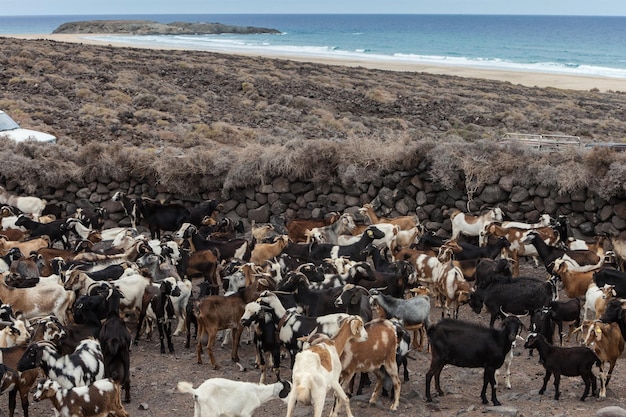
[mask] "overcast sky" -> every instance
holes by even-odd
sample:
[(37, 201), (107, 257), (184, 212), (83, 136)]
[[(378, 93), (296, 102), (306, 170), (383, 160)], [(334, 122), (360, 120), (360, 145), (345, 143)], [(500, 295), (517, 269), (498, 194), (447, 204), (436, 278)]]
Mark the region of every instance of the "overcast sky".
[(439, 14), (526, 14), (626, 16), (626, 0), (530, 0), (516, 1), (494, 0), (394, 0), (381, 1), (361, 0), (317, 0), (313, 1), (291, 0), (161, 0), (142, 1), (122, 0), (89, 1), (81, 0), (2, 0), (0, 14), (5, 16), (22, 15), (81, 15), (104, 14), (178, 14), (271, 13), (349, 13), (353, 14), (366, 13)]

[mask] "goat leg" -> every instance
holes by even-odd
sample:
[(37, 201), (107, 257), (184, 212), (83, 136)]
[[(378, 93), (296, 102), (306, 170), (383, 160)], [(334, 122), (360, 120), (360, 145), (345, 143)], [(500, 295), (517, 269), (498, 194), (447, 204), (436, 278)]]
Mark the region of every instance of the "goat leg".
[(555, 393), (554, 398), (555, 400), (559, 400), (560, 394), (559, 390), (560, 382), (560, 374), (556, 372), (554, 374), (554, 381)]

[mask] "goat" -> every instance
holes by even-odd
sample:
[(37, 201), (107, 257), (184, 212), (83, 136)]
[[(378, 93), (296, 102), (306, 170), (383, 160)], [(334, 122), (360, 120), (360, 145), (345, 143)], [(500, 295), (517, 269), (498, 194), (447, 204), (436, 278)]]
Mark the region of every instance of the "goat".
[[(171, 277), (167, 277), (159, 284), (153, 284), (146, 287), (144, 292), (141, 311), (138, 319), (136, 335), (133, 344), (138, 345), (138, 343), (143, 323), (147, 315), (150, 319), (156, 320), (160, 339), (160, 350), (163, 355), (165, 352), (165, 344), (164, 340), (167, 338), (168, 349), (170, 353), (174, 352), (174, 347), (171, 338), (171, 322), (175, 316), (174, 310), (170, 296), (176, 297), (181, 295), (180, 290), (176, 284), (176, 280)], [(148, 340), (150, 340), (151, 334), (149, 330)]]
[(74, 353), (67, 355), (60, 355), (55, 347), (51, 342), (43, 341), (32, 343), (26, 350), (17, 365), (17, 370), (22, 372), (39, 366), (47, 377), (58, 382), (63, 388), (69, 388), (88, 385), (104, 377), (104, 364), (102, 352), (99, 342), (93, 338), (89, 338), (80, 342)]
[(70, 246), (67, 234), (67, 228), (66, 221), (62, 219), (55, 220), (49, 223), (41, 223), (32, 219), (25, 215), (20, 215), (14, 224), (17, 226), (23, 227), (30, 231), (30, 237), (40, 237), (45, 235), (49, 237), (52, 244), (59, 241), (62, 242), (64, 249), (68, 250)]
[(527, 236), (530, 230), (539, 234), (545, 243), (551, 245), (556, 245), (559, 241), (559, 236), (552, 227), (547, 226), (529, 229), (513, 227), (504, 227), (502, 223), (498, 223), (494, 222), (487, 225), (481, 236), (486, 238), (491, 235), (498, 237), (504, 237), (510, 242), (509, 246), (504, 248), (504, 252), (513, 262), (513, 276), (519, 276), (519, 258), (522, 256), (532, 256), (535, 260), (535, 264), (538, 265), (537, 258), (539, 255), (535, 246), (529, 243), (522, 243)]
[(303, 343), (301, 338), (310, 334), (316, 328), (318, 333), (323, 333), (333, 338), (337, 333), (343, 319), (350, 316), (344, 313), (337, 313), (316, 317), (311, 317), (302, 315), (294, 308), (286, 310), (277, 295), (269, 291), (263, 291), (259, 297), (259, 301), (263, 304), (268, 306), (268, 311), (272, 313), (272, 317), (277, 326), (278, 338), (289, 352), (291, 357), (291, 369), (293, 367), (297, 353), (302, 349)]
[(7, 240), (6, 236), (0, 235), (0, 254), (6, 254), (10, 249), (15, 248), (19, 248), (22, 254), (29, 254), (33, 252), (37, 252), (39, 249), (48, 247), (52, 244), (50, 238), (46, 235), (39, 237), (17, 242)]
[(62, 417), (94, 417), (105, 416), (128, 417), (129, 415), (120, 402), (120, 386), (111, 379), (101, 379), (94, 382), (88, 386), (82, 386), (67, 389), (62, 387), (58, 382), (50, 380), (43, 380), (38, 383), (33, 399), (35, 401), (40, 401), (43, 399), (50, 399), (57, 413)]
[(407, 299), (399, 299), (381, 293), (377, 290), (372, 289), (370, 292), (370, 303), (379, 305), (384, 312), (387, 318), (398, 318), (406, 328), (410, 328), (421, 325), (427, 329), (430, 325), (430, 310), (431, 308), (429, 296), (417, 296)]
[(136, 201), (137, 209), (141, 214), (141, 218), (147, 225), (150, 231), (152, 238), (160, 239), (161, 235), (161, 230), (171, 231), (173, 232), (179, 229), (183, 223), (188, 222), (190, 214), (189, 210), (180, 204), (173, 203), (165, 204), (158, 201), (146, 198), (142, 198)]
[(329, 216), (323, 219), (292, 219), (286, 222), (286, 228), (290, 241), (295, 243), (307, 241), (307, 234), (306, 232), (316, 227), (323, 227), (335, 223), (341, 215), (336, 212), (331, 212)]
[(593, 281), (593, 277), (596, 271), (597, 270), (593, 270), (585, 272), (580, 272), (571, 270), (571, 263), (562, 259), (557, 259), (554, 263), (553, 273), (561, 279), (565, 291), (568, 297), (573, 298), (584, 296), (590, 285)]
[(440, 373), (446, 364), (471, 368), (484, 368), (483, 385), (481, 393), (482, 404), (488, 404), (486, 393), (487, 385), (491, 383), (491, 401), (496, 406), (501, 405), (496, 396), (496, 390), (495, 371), (502, 366), (517, 336), (522, 325), (517, 317), (508, 317), (503, 320), (501, 329), (486, 328), (472, 323), (454, 319), (444, 319), (427, 329), (432, 355), (430, 367), (426, 375), (426, 397), (428, 402), (432, 402), (430, 389), (433, 376), (435, 377), (435, 386), (438, 393), (442, 397), (443, 392), (440, 386)]
[(343, 351), (340, 356), (342, 369), (340, 381), (350, 381), (357, 372), (366, 372), (375, 371), (377, 378), (377, 382), (369, 401), (370, 405), (375, 404), (383, 386), (383, 379), (384, 375), (382, 369), (392, 378), (394, 397), (390, 410), (396, 410), (399, 404), (400, 390), (400, 381), (398, 375), (398, 366), (396, 362), (397, 339), (395, 326), (390, 321), (383, 319), (376, 319), (365, 324), (365, 330), (367, 334), (367, 340), (350, 340), (346, 343)]
[(496, 319), (503, 316), (503, 312), (520, 315), (531, 314), (539, 310), (553, 299), (553, 290), (552, 286), (549, 282), (530, 277), (521, 277), (506, 281), (495, 281), (489, 285), (483, 288), (479, 288), (470, 295), (469, 305), (477, 315), (481, 312), (483, 305), (486, 307), (491, 316), (490, 321), (490, 326), (493, 327)]
[(333, 259), (345, 256), (355, 261), (361, 261), (365, 260), (365, 256), (362, 251), (375, 240), (384, 237), (384, 233), (379, 229), (374, 226), (369, 226), (365, 231), (359, 241), (353, 244), (344, 246), (331, 244), (312, 244), (309, 251), (308, 259), (319, 260), (327, 258)]
[(52, 314), (56, 315), (63, 325), (68, 321), (68, 310), (73, 303), (75, 298), (74, 294), (65, 290), (62, 286), (55, 283), (40, 284), (30, 288), (14, 288), (10, 287), (6, 284), (4, 275), (0, 273), (0, 299), (12, 306), (14, 310), (22, 312), (24, 318), (28, 319), (45, 315)]
[(279, 255), (283, 249), (287, 246), (288, 242), (288, 235), (283, 235), (274, 239), (273, 243), (256, 243), (251, 253), (250, 262), (251, 262), (257, 265), (260, 265), (267, 260)]
[(556, 266), (556, 259), (568, 257), (579, 266), (586, 266), (590, 269), (599, 267), (604, 260), (603, 251), (601, 256), (597, 253), (585, 250), (577, 251), (564, 249), (546, 244), (540, 234), (531, 230), (522, 241), (522, 243), (531, 243), (537, 250), (539, 256), (543, 262), (548, 272), (553, 274), (553, 270)]
[(207, 336), (207, 341), (206, 348), (212, 365), (214, 369), (220, 369), (213, 354), (213, 346), (219, 330), (232, 329), (232, 335), (233, 339), (231, 355), (233, 362), (237, 363), (241, 370), (245, 369), (239, 364), (238, 349), (239, 343), (243, 329), (240, 320), (245, 310), (246, 301), (243, 297), (243, 290), (227, 297), (223, 296), (208, 296), (196, 301), (194, 305), (194, 313), (197, 319), (198, 325), (198, 331), (196, 349), (197, 363), (202, 364), (202, 342), (205, 332)]
[(503, 212), (498, 206), (481, 215), (476, 216), (464, 213), (457, 209), (452, 209), (450, 212), (450, 217), (452, 224), (452, 232), (451, 239), (457, 239), (461, 233), (462, 234), (468, 236), (479, 236), (481, 231), (483, 230), (487, 224), (497, 221), (501, 222), (503, 219)]
[(8, 411), (9, 417), (14, 417), (17, 399), (17, 394), (19, 393), (22, 409), (24, 417), (29, 417), (29, 391), (35, 383), (39, 375), (39, 369), (33, 369), (23, 372), (16, 371), (18, 361), (26, 350), (26, 346), (16, 346), (11, 348), (0, 349), (1, 362), (0, 365), (0, 394), (7, 392), (9, 397), (8, 404)]
[(130, 356), (131, 334), (119, 314), (121, 294), (117, 289), (114, 288), (107, 294), (108, 308), (107, 314), (102, 324), (98, 337), (102, 350), (104, 362), (104, 377), (112, 379), (121, 385), (125, 392), (125, 397), (124, 402), (128, 403), (131, 399), (130, 392)]
[(194, 312), (194, 305), (196, 301), (201, 299), (208, 295), (211, 295), (211, 288), (208, 282), (204, 281), (199, 283), (199, 292), (196, 298), (190, 296), (188, 300), (187, 304), (185, 308), (185, 315), (184, 326), (186, 330), (186, 335), (185, 348), (190, 348), (191, 328), (192, 323), (195, 327), (195, 336), (197, 336), (197, 319)]
[(580, 326), (581, 300), (576, 298), (566, 301), (553, 300), (547, 305), (552, 321), (557, 325), (559, 333), (560, 343), (561, 347), (563, 344), (563, 324), (565, 323), (569, 324), (569, 329), (566, 341), (569, 341), (572, 333), (574, 329)]
[(0, 186), (0, 204), (6, 204), (15, 207), (21, 211), (21, 212), (31, 214), (35, 216), (40, 216), (47, 204), (46, 200), (41, 199), (33, 196), (17, 196), (8, 192), (5, 188)]
[(277, 379), (280, 380), (280, 353), (281, 345), (277, 334), (276, 323), (273, 321), (271, 312), (266, 312), (259, 302), (256, 301), (246, 304), (244, 313), (241, 318), (242, 326), (246, 327), (254, 325), (254, 341), (256, 349), (256, 361), (261, 371), (261, 375), (259, 383), (264, 384), (266, 379), (266, 372), (267, 368), (265, 358), (266, 354), (271, 357), (272, 369)]
[(117, 191), (112, 198), (113, 201), (118, 201), (122, 206), (124, 212), (126, 216), (130, 217), (131, 227), (136, 228), (140, 220), (141, 213), (138, 206), (138, 202), (139, 198), (132, 199), (127, 197), (126, 193), (121, 191)]
[(613, 236), (609, 238), (612, 248), (612, 249), (615, 254), (618, 266), (620, 271), (625, 271), (626, 255), (626, 239)]
[(321, 417), (326, 393), (330, 388), (335, 392), (335, 402), (330, 416), (336, 416), (341, 405), (345, 406), (348, 417), (353, 417), (350, 407), (350, 402), (340, 384), (340, 376), (342, 371), (341, 356), (347, 343), (353, 339), (364, 341), (368, 336), (361, 318), (357, 316), (352, 316), (343, 321), (337, 335), (331, 339), (324, 335), (318, 336), (311, 342), (309, 347), (296, 355), (295, 361), (292, 372), (292, 389), (288, 397), (287, 410), (287, 417), (292, 417), (296, 402), (314, 405), (313, 417)]
[(349, 236), (356, 227), (353, 215), (349, 213), (344, 213), (333, 223), (327, 226), (313, 228), (306, 232), (307, 240), (306, 239), (307, 244), (313, 240), (319, 243), (334, 244), (334, 245), (338, 244), (338, 237), (345, 234)]
[(614, 285), (615, 296), (619, 298), (626, 298), (626, 272), (619, 271), (610, 269), (600, 269), (593, 274), (593, 280), (599, 288), (608, 285)]
[(408, 230), (420, 226), (418, 218), (415, 216), (401, 216), (393, 218), (385, 218), (377, 216), (375, 212), (372, 204), (365, 204), (359, 209), (359, 213), (365, 217), (369, 220), (370, 224), (375, 225), (381, 223), (389, 223), (393, 225), (399, 226), (401, 230)]
[(560, 396), (559, 388), (561, 375), (570, 376), (581, 376), (585, 384), (585, 388), (582, 396), (579, 400), (584, 401), (588, 395), (591, 387), (592, 395), (596, 395), (597, 387), (596, 379), (592, 371), (593, 364), (600, 366), (600, 361), (594, 352), (586, 347), (558, 347), (550, 345), (542, 334), (530, 333), (524, 347), (537, 349), (543, 365), (546, 371), (542, 387), (539, 391), (540, 395), (544, 394), (548, 382), (552, 374), (554, 374), (554, 380), (555, 392), (554, 399), (558, 400)]
[(280, 399), (285, 403), (291, 389), (290, 382), (282, 381), (269, 385), (219, 378), (210, 378), (194, 389), (191, 383), (184, 381), (178, 381), (177, 388), (179, 392), (192, 394), (194, 399), (194, 417), (232, 416), (245, 417), (251, 417), (256, 409), (272, 399)]
[[(625, 341), (621, 334), (619, 325), (615, 323), (606, 323), (597, 320), (593, 321), (585, 321), (582, 326), (583, 336), (583, 344), (593, 350), (601, 362), (599, 366), (601, 386), (600, 391), (600, 398), (606, 398), (606, 390), (617, 360), (624, 351)], [(605, 371), (605, 363), (609, 363), (609, 370)]]
[(0, 331), (0, 348), (9, 348), (15, 346), (22, 346), (27, 344), (31, 336), (28, 330), (24, 321), (18, 319), (13, 322), (9, 325), (1, 330)]

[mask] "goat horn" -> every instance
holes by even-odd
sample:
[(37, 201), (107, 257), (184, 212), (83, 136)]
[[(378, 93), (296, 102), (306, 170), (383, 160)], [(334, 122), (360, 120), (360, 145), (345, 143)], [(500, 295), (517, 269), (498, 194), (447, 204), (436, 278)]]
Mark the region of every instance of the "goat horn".
[(500, 312), (506, 317), (510, 317), (515, 316), (513, 317), (521, 318), (529, 315), (529, 311), (527, 310), (526, 309), (526, 313), (521, 315), (517, 315), (512, 313), (507, 313), (503, 311), (502, 306), (500, 306)]

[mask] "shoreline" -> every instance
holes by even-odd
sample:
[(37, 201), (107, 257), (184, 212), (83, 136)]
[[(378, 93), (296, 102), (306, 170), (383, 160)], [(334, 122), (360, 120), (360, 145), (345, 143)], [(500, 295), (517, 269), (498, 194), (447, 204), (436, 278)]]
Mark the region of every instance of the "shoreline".
[(28, 40), (46, 40), (104, 46), (121, 47), (128, 47), (159, 50), (188, 50), (277, 59), (285, 59), (295, 61), (335, 65), (404, 72), (421, 72), (438, 75), (456, 76), (465, 78), (495, 80), (531, 87), (564, 89), (588, 91), (594, 89), (604, 92), (609, 91), (617, 91), (626, 92), (626, 79), (603, 77), (581, 76), (565, 74), (478, 68), (469, 66), (449, 65), (434, 65), (425, 63), (401, 62), (391, 62), (372, 59), (353, 59), (309, 56), (285, 53), (244, 52), (244, 51), (203, 48), (180, 47), (157, 45), (149, 45), (127, 42), (114, 43), (92, 38), (100, 36), (112, 37), (116, 35), (108, 34), (9, 34), (0, 36)]

